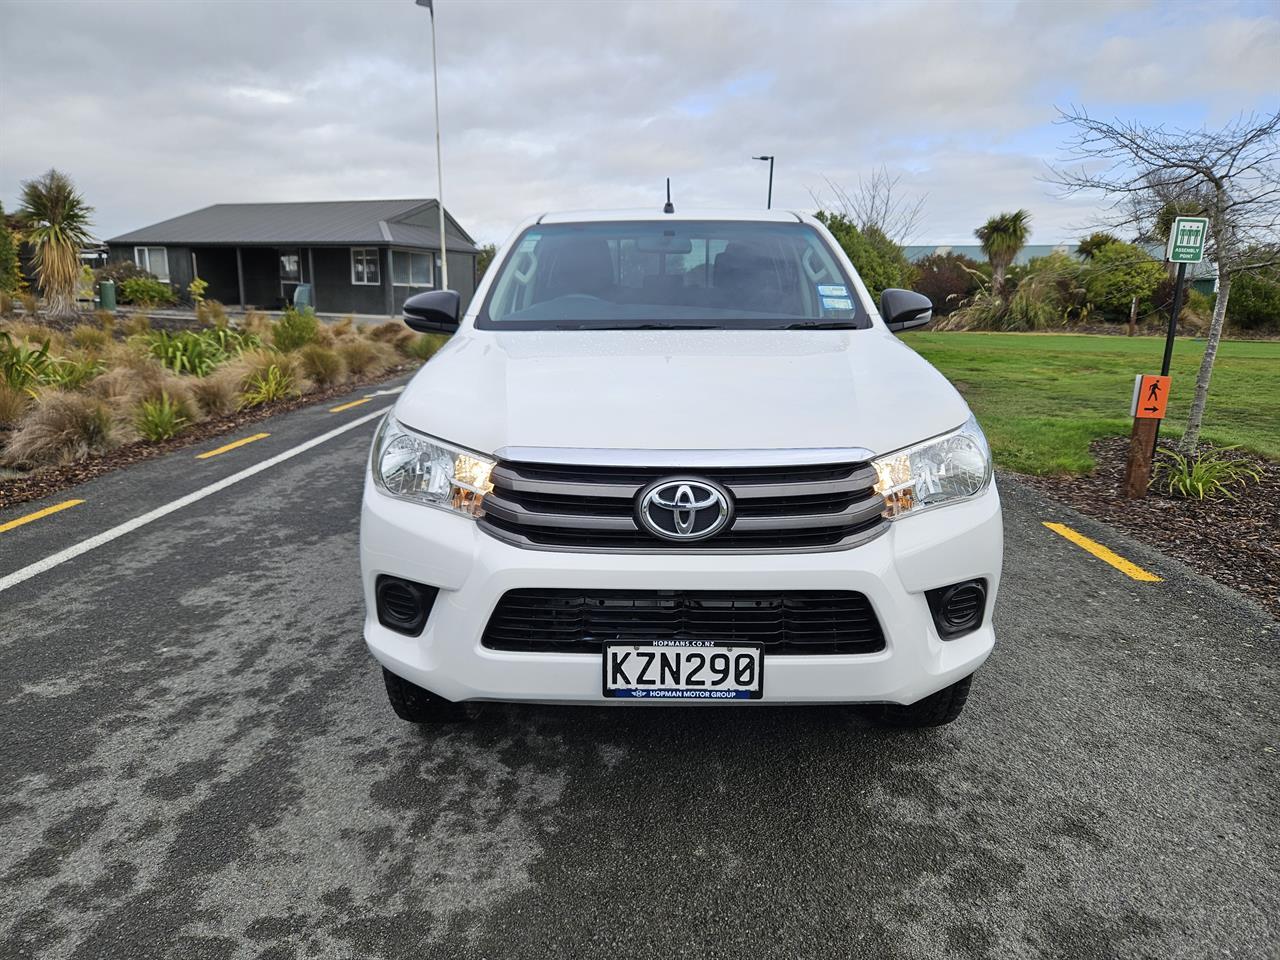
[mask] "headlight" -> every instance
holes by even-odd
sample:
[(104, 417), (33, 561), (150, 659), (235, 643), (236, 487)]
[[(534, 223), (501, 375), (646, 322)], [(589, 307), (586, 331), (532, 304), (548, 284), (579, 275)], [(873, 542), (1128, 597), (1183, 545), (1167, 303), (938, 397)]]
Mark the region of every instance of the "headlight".
[(961, 428), (937, 438), (886, 455), (873, 461), (879, 479), (875, 489), (885, 497), (885, 517), (893, 519), (975, 496), (983, 491), (991, 482), (992, 468), (990, 452), (985, 436), (973, 416)]
[(485, 495), (491, 490), (490, 473), (494, 465), (493, 461), (457, 447), (409, 430), (388, 414), (380, 427), (372, 448), (371, 467), (375, 485), (391, 496), (447, 509), (472, 517), (479, 515)]

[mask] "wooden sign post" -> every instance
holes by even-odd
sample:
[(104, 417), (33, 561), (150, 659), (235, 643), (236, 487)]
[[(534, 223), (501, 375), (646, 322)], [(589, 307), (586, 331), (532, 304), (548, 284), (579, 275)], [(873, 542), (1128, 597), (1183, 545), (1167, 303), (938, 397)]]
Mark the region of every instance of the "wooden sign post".
[(1125, 498), (1134, 499), (1145, 497), (1150, 483), (1155, 444), (1159, 423), (1165, 416), (1171, 377), (1159, 375), (1140, 375), (1135, 376), (1135, 383), (1130, 413), (1134, 419), (1122, 493)]

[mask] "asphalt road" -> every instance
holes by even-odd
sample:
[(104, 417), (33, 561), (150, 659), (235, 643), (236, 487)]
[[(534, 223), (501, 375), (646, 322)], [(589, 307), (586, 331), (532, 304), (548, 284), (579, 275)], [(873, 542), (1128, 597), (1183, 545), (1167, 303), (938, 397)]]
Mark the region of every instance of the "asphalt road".
[[(423, 730), (398, 722), (386, 704), (378, 670), (362, 648), (356, 549), (359, 493), (369, 422), (0, 592), (0, 956), (53, 958), (556, 957), (1280, 957), (1280, 855), (1277, 624), (1252, 605), (1165, 558), (1006, 479), (1007, 566), (997, 617), (1000, 640), (959, 722), (935, 733), (888, 733), (841, 709), (568, 709), (486, 706), (469, 725)], [(316, 407), (250, 427), (273, 436), (204, 462), (187, 449), (1, 514), (1, 522), (74, 496), (85, 503), (0, 535), (0, 578), (383, 406), (378, 399), (338, 415)], [(1042, 527), (1043, 520), (1064, 521), (1166, 579), (1139, 584)]]

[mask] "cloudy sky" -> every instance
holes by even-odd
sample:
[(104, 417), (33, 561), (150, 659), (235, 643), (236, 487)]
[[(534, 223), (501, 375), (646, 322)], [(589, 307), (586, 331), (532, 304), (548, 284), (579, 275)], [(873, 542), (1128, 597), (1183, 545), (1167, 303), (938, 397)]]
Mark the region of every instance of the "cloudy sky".
[[(1081, 104), (1096, 114), (1193, 127), (1220, 124), (1242, 110), (1275, 109), (1280, 97), (1280, 6), (1273, 2), (819, 3), (796, 2), (600, 2), (437, 0), (446, 205), (478, 240), (499, 242), (523, 216), (542, 210), (660, 205), (663, 177), (671, 176), (677, 204), (714, 207), (762, 205), (768, 165), (748, 159), (754, 154), (776, 154), (775, 206), (811, 210), (827, 179), (850, 186), (882, 164), (901, 177), (902, 191), (927, 197), (915, 242), (969, 242), (974, 226), (997, 211), (1025, 207), (1033, 212), (1034, 242), (1054, 242), (1076, 236), (1092, 216), (1091, 200), (1059, 198), (1042, 180), (1046, 162), (1059, 158), (1066, 131), (1053, 123), (1056, 105)], [(55, 166), (71, 174), (96, 209), (96, 233), (103, 238), (215, 202), (435, 196), (429, 17), (410, 0), (101, 0), (94, 2), (0, 0), (0, 200), (12, 210), (22, 181)]]

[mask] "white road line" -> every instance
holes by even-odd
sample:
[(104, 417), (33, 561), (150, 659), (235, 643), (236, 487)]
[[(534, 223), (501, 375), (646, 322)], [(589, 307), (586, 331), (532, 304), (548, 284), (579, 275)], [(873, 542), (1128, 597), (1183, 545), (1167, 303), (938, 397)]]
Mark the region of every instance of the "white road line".
[(294, 457), (385, 414), (392, 407), (384, 407), (352, 421), (234, 474), (47, 557), (0, 579), (0, 593), (8, 589), (161, 518)]

